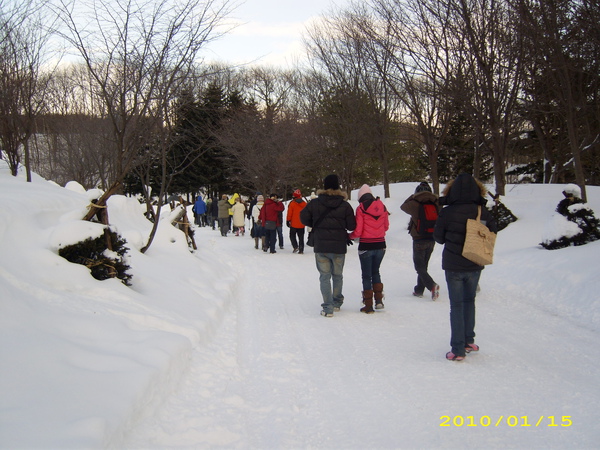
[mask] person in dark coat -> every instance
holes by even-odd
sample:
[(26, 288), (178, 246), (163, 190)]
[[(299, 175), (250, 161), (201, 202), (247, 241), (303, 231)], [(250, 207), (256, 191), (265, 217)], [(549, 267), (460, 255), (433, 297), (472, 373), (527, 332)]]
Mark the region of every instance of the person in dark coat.
[(317, 268), (320, 275), (320, 288), (323, 299), (321, 315), (328, 317), (333, 316), (334, 310), (339, 310), (345, 298), (342, 293), (343, 283), (343, 269), (349, 241), (348, 233), (356, 228), (356, 221), (353, 208), (347, 201), (347, 195), (340, 188), (338, 175), (332, 174), (324, 178), (324, 189), (318, 192), (318, 197), (307, 204), (300, 214), (300, 220), (306, 226), (311, 227), (314, 238), (314, 250)]
[(433, 193), (431, 188), (427, 182), (422, 182), (415, 188), (415, 193), (408, 197), (401, 206), (401, 210), (410, 215), (409, 228), (409, 233), (413, 240), (413, 262), (415, 270), (417, 273), (417, 282), (413, 290), (413, 295), (417, 297), (423, 297), (424, 290), (427, 288), (430, 292), (434, 301), (439, 297), (439, 292), (440, 288), (428, 272), (428, 265), (435, 246), (435, 242), (431, 234), (427, 235), (420, 235), (417, 224), (419, 220), (420, 205), (424, 203), (434, 203), (439, 213), (440, 207), (437, 195)]
[(219, 207), (219, 201), (215, 198), (211, 200), (211, 215), (210, 224), (213, 230), (215, 230), (215, 223), (218, 223)]
[(233, 205), (229, 201), (227, 195), (223, 194), (221, 199), (218, 203), (218, 223), (221, 234), (224, 237), (226, 237), (229, 231), (229, 227), (230, 217), (229, 211)]
[(444, 245), (442, 256), (442, 267), (445, 273), (450, 301), (451, 345), (451, 351), (445, 355), (448, 360), (459, 361), (464, 359), (466, 353), (479, 350), (479, 346), (474, 343), (475, 333), (475, 300), (478, 283), (483, 267), (463, 257), (462, 252), (465, 240), (467, 219), (476, 219), (478, 212), (478, 207), (481, 207), (481, 220), (492, 232), (498, 232), (495, 219), (485, 206), (485, 198), (486, 190), (482, 183), (466, 173), (462, 173), (445, 187), (442, 204), (447, 205), (441, 210), (435, 226), (433, 235), (436, 242)]

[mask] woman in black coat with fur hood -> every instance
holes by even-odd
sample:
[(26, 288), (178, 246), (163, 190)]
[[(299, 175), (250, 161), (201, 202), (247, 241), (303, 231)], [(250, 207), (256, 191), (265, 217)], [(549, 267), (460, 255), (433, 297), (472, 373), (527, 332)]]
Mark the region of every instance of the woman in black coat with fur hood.
[(433, 236), (436, 242), (444, 245), (442, 256), (442, 268), (444, 269), (450, 298), (451, 350), (445, 355), (448, 360), (459, 361), (464, 359), (466, 353), (479, 350), (479, 346), (474, 344), (475, 310), (476, 290), (483, 267), (463, 257), (462, 252), (465, 240), (467, 219), (476, 219), (478, 211), (481, 206), (481, 220), (492, 232), (498, 232), (495, 219), (485, 206), (485, 199), (486, 189), (480, 182), (467, 173), (463, 173), (445, 187), (440, 203), (446, 205), (441, 211), (436, 223)]

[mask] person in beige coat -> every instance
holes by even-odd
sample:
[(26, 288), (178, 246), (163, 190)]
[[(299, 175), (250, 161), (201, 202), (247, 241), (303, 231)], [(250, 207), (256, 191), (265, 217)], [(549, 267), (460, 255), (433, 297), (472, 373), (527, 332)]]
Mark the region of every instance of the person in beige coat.
[(232, 213), (233, 221), (233, 227), (236, 237), (240, 235), (244, 236), (245, 232), (245, 222), (246, 210), (245, 206), (241, 201), (241, 197), (236, 197), (235, 202), (231, 209)]

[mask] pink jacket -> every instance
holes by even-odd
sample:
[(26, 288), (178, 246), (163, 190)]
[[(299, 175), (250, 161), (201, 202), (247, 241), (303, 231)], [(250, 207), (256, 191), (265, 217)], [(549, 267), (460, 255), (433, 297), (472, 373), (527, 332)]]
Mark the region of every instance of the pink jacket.
[(376, 198), (370, 205), (365, 212), (364, 203), (361, 203), (356, 210), (356, 219), (357, 225), (354, 231), (350, 234), (349, 238), (354, 239), (359, 238), (361, 243), (371, 243), (384, 242), (386, 233), (389, 228), (389, 215), (382, 201)]

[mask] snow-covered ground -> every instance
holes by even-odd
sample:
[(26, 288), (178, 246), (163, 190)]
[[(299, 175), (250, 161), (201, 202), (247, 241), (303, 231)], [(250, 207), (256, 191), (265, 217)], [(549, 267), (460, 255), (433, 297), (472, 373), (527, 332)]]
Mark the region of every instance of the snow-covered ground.
[[(36, 177), (33, 183), (12, 176), (0, 160), (0, 447), (4, 449), (58, 448), (181, 449), (224, 448), (248, 449), (481, 448), (597, 448), (600, 441), (600, 353), (599, 242), (549, 252), (538, 245), (560, 199), (563, 185), (509, 185), (504, 202), (520, 219), (499, 233), (494, 264), (484, 270), (477, 302), (477, 339), (482, 351), (459, 363), (444, 360), (449, 347), (449, 309), (441, 258), (441, 246), (437, 246), (430, 265), (432, 276), (443, 288), (438, 302), (411, 296), (415, 280), (406, 215), (398, 208), (418, 183), (392, 185), (392, 197), (384, 200), (392, 215), (382, 273), (386, 296), (384, 310), (371, 315), (360, 314), (360, 273), (356, 245), (348, 249), (344, 282), (345, 305), (333, 318), (321, 318), (318, 277), (311, 248), (303, 255), (293, 254), (285, 228), (285, 249), (272, 256), (255, 249), (251, 237), (224, 237), (209, 228), (196, 229), (197, 252), (189, 253), (183, 234), (164, 222), (148, 253), (139, 253), (150, 228), (137, 201), (115, 195), (108, 204), (111, 223), (128, 241), (133, 286), (127, 287), (117, 280), (96, 281), (85, 267), (69, 263), (56, 253), (59, 246), (95, 231), (79, 222), (92, 193), (59, 187)], [(588, 187), (589, 204), (600, 214), (600, 187)], [(374, 194), (383, 195), (382, 187), (374, 187)]]

